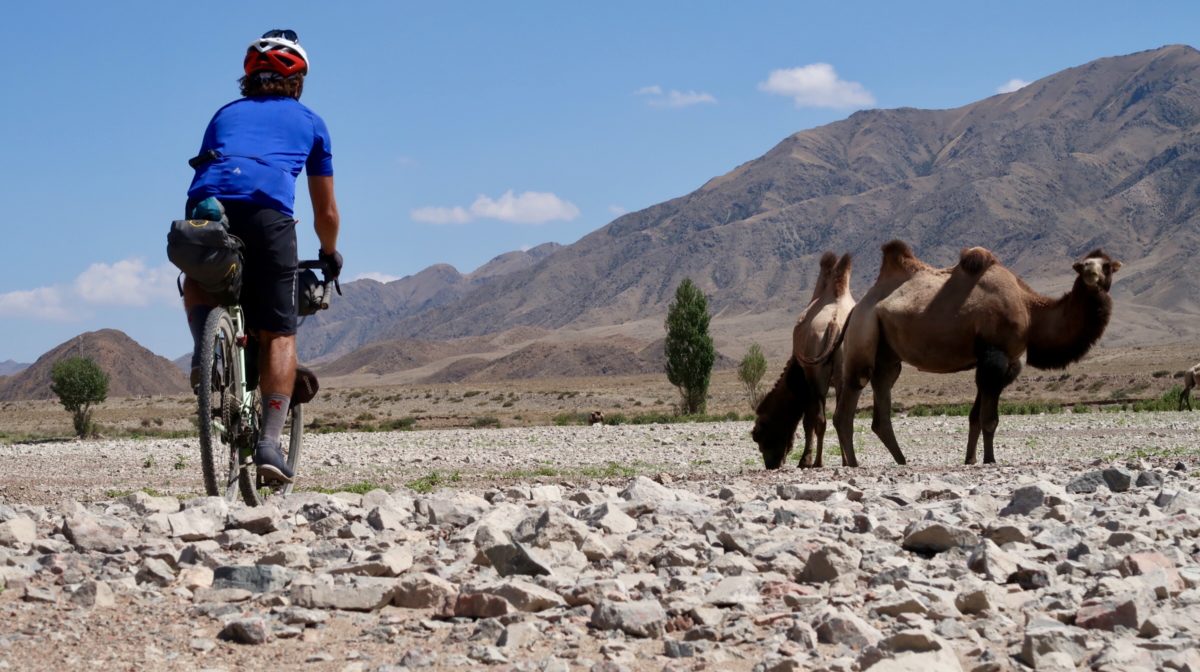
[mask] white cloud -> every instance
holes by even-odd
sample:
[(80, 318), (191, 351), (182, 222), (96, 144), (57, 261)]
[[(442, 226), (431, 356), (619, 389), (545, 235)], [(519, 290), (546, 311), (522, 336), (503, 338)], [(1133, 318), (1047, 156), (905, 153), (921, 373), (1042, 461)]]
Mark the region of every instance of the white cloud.
[(680, 108), (700, 104), (716, 104), (718, 99), (706, 92), (670, 90), (665, 92), (659, 85), (643, 86), (634, 92), (635, 95), (646, 97), (649, 105), (655, 107)]
[(385, 284), (399, 279), (399, 276), (397, 276), (376, 272), (365, 272), (367, 273), (362, 273), (353, 278), (354, 280), (369, 279)]
[(74, 288), (76, 295), (86, 303), (100, 305), (143, 307), (155, 302), (170, 303), (178, 301), (178, 291), (175, 283), (178, 273), (174, 266), (167, 264), (148, 269), (143, 261), (135, 258), (119, 261), (111, 265), (103, 263), (94, 263), (75, 279)]
[(627, 208), (617, 204), (612, 204), (607, 207), (610, 214), (615, 216), (619, 216), (624, 214), (628, 212)]
[(1001, 94), (1010, 93), (1018, 90), (1028, 85), (1030, 82), (1016, 78), (1015, 77), (996, 89), (996, 93)]
[(556, 220), (569, 221), (579, 216), (580, 212), (576, 206), (552, 193), (528, 191), (517, 194), (509, 189), (497, 199), (481, 194), (467, 209), (461, 206), (445, 207), (422, 207), (411, 211), (410, 216), (415, 221), (436, 224), (462, 224), (478, 219), (493, 219), (512, 223), (529, 224), (539, 224)]
[(832, 65), (825, 63), (814, 63), (790, 69), (778, 69), (771, 72), (766, 81), (759, 84), (758, 89), (769, 93), (791, 97), (797, 107), (854, 108), (868, 107), (875, 104), (875, 97), (859, 83), (840, 80)]
[(0, 294), (0, 316), (11, 317), (23, 317), (57, 321), (70, 320), (73, 315), (64, 307), (62, 292), (56, 287), (42, 287), (30, 290), (18, 290)]
[(414, 209), (410, 212), (410, 216), (414, 221), (433, 224), (462, 224), (472, 220), (472, 216), (466, 209), (457, 206), (452, 208), (429, 206)]

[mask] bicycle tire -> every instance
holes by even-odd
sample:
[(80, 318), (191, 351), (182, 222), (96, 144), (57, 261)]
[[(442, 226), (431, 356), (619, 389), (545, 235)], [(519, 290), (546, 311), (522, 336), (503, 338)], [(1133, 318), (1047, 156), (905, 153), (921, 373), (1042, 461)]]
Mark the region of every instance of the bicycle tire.
[[(234, 358), (234, 327), (229, 314), (222, 308), (214, 308), (209, 314), (204, 326), (199, 359), (200, 372), (197, 392), (198, 416), (202, 473), (206, 494), (210, 496), (222, 496), (216, 472), (217, 456), (224, 458), (228, 455), (233, 440), (228, 409), (234, 394), (233, 362)], [(213, 422), (219, 418), (224, 430)]]
[(294, 475), (292, 482), (267, 487), (257, 475), (257, 469), (252, 476), (249, 468), (243, 469), (239, 475), (238, 484), (243, 500), (248, 506), (260, 506), (270, 497), (291, 494), (297, 477), (303, 438), (303, 406), (299, 404), (289, 409), (289, 417), (285, 423), (290, 429), (285, 458)]

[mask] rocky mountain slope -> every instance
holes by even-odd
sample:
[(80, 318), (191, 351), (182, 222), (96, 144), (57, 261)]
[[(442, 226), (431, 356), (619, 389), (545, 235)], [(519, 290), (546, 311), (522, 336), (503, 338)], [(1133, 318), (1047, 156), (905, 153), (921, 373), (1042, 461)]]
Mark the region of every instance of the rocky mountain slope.
[(109, 398), (158, 394), (165, 395), (185, 394), (191, 392), (186, 377), (171, 361), (157, 355), (143, 347), (121, 331), (105, 329), (79, 335), (53, 348), (26, 369), (0, 381), (0, 401), (55, 398), (51, 388), (51, 371), (55, 363), (66, 358), (79, 356), (91, 358), (109, 375)]
[(471, 291), (508, 274), (529, 268), (561, 247), (555, 243), (548, 243), (523, 251), (517, 251), (501, 254), (469, 274), (463, 274), (449, 264), (437, 264), (412, 275), (387, 283), (366, 279), (345, 283), (342, 295), (333, 301), (329, 310), (307, 318), (300, 331), (298, 342), (299, 354), (303, 360), (334, 357), (349, 353), (365, 344), (379, 339), (380, 324), (389, 324), (420, 312), (455, 302)]
[(0, 363), (0, 376), (9, 376), (20, 372), (29, 367), (29, 364), (10, 360), (6, 360)]
[(1200, 177), (1200, 52), (1186, 46), (1170, 47), (1099, 60), (1046, 77), (1019, 90), (948, 110), (895, 109), (858, 111), (843, 121), (793, 134), (763, 156), (709, 181), (695, 192), (622, 217), (525, 268), (494, 277), (445, 302), (429, 301), (421, 311), (395, 309), (365, 288), (362, 298), (347, 298), (342, 319), (322, 321), (323, 330), (302, 333), (307, 355), (343, 352), (347, 344), (394, 338), (446, 339), (500, 331), (524, 324), (549, 329), (611, 324), (663, 314), (679, 281), (689, 276), (704, 290), (717, 317), (800, 308), (815, 277), (818, 255), (824, 250), (851, 251), (856, 259), (852, 289), (860, 296), (876, 275), (880, 245), (893, 237), (906, 239), (929, 264), (951, 265), (962, 247), (984, 245), (1041, 291), (1052, 294), (1069, 286), (1072, 261), (1099, 245), (1126, 263), (1113, 290), (1118, 305), (1107, 344), (1179, 339), (1191, 332), (1200, 282), (1189, 268), (1200, 246), (1197, 218)]

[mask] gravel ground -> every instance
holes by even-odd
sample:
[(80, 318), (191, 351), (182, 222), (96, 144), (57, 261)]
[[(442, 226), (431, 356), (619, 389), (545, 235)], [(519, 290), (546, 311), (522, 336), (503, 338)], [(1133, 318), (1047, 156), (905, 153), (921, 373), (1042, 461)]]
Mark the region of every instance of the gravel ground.
[[(1091, 413), (1003, 418), (997, 436), (997, 465), (964, 467), (966, 418), (896, 418), (896, 432), (910, 464), (897, 467), (861, 420), (857, 427), (860, 468), (764, 472), (746, 423), (494, 429), (315, 435), (306, 441), (301, 490), (370, 482), (384, 488), (364, 494), (303, 492), (255, 510), (202, 496), (195, 440), (68, 441), (0, 446), (0, 669), (262, 669), (281, 665), (314, 670), (490, 669), (547, 670), (855, 670), (1200, 669), (1200, 447), (1195, 440), (1200, 414)], [(439, 485), (429, 494), (407, 488), (413, 481)]]
[[(329, 489), (367, 482), (393, 489), (436, 472), (448, 487), (481, 488), (498, 483), (572, 481), (664, 472), (677, 479), (699, 480), (749, 477), (770, 482), (781, 477), (763, 473), (757, 449), (749, 436), (750, 422), (658, 425), (441, 430), (401, 432), (307, 434), (297, 489)], [(68, 498), (91, 502), (142, 488), (182, 497), (203, 495), (197, 439), (76, 441), (0, 444), (0, 501), (44, 504)], [(1187, 413), (1094, 413), (1004, 417), (998, 430), (995, 452), (1000, 465), (1035, 465), (1049, 461), (1086, 463), (1098, 458), (1175, 456), (1197, 453), (1200, 416)], [(895, 418), (896, 435), (908, 459), (908, 467), (898, 467), (869, 430), (869, 419), (855, 421), (860, 473), (884, 472), (902, 480), (909, 473), (961, 470), (968, 424), (965, 417)], [(829, 478), (830, 470), (789, 474), (785, 477), (818, 481)], [(839, 464), (835, 447), (825, 465)], [(830, 426), (827, 441), (836, 446), (836, 435)]]

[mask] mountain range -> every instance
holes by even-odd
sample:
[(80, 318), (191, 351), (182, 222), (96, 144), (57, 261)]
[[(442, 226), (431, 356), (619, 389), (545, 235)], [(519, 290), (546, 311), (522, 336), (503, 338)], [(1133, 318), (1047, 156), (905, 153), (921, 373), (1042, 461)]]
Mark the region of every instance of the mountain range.
[(791, 135), (762, 156), (708, 181), (694, 192), (621, 217), (572, 244), (514, 253), (515, 263), (465, 276), (439, 265), (394, 283), (349, 282), (342, 304), (299, 332), (303, 356), (327, 361), (367, 343), (398, 339), (444, 340), (496, 333), (518, 327), (583, 329), (657, 318), (664, 313), (680, 280), (689, 276), (708, 296), (715, 321), (776, 311), (793, 315), (804, 306), (822, 250), (849, 251), (856, 257), (852, 289), (859, 296), (875, 278), (881, 244), (895, 237), (907, 240), (922, 259), (934, 265), (952, 265), (963, 247), (983, 245), (1042, 292), (1062, 291), (1073, 281), (1072, 262), (1098, 246), (1125, 263), (1113, 289), (1117, 310), (1104, 343), (1112, 345), (1179, 339), (1190, 333), (1197, 309), (1200, 278), (1189, 270), (1200, 246), (1197, 218), (1200, 178), (1200, 51), (1178, 45), (1090, 62), (1056, 73), (1017, 90), (949, 110), (885, 109), (858, 111), (844, 120)]
[(54, 394), (51, 389), (51, 371), (55, 362), (75, 356), (91, 358), (109, 377), (108, 397), (122, 397), (148, 395), (175, 395), (191, 393), (191, 389), (184, 374), (170, 361), (149, 351), (120, 330), (104, 329), (79, 335), (55, 347), (38, 358), (36, 362), (14, 375), (0, 379), (0, 401), (23, 399), (54, 399)]

